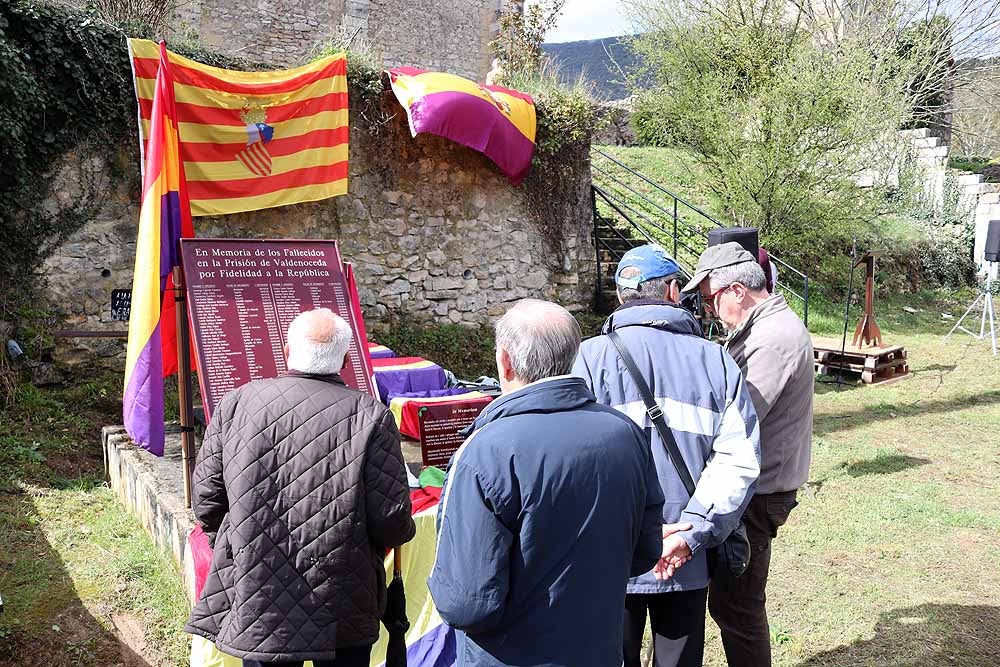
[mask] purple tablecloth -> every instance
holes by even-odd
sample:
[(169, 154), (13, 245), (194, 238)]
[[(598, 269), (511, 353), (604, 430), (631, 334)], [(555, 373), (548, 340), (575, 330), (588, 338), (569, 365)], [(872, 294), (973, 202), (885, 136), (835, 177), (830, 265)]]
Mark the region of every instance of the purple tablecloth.
[(396, 357), (396, 353), (391, 349), (383, 345), (368, 341), (368, 347), (371, 360), (372, 359), (379, 359), (392, 358)]
[(445, 389), (446, 381), (444, 370), (438, 365), (419, 357), (399, 357), (395, 358), (373, 359), (373, 365), (380, 398), (388, 404), (388, 396), (404, 393)]

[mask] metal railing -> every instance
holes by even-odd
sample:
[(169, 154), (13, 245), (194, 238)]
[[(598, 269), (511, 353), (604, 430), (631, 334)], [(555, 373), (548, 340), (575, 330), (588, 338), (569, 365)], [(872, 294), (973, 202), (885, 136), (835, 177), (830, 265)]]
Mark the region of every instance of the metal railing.
[[(616, 158), (597, 148), (592, 148), (592, 200), (594, 216), (594, 240), (598, 263), (597, 298), (599, 302), (602, 294), (602, 250), (617, 262), (624, 253), (610, 241), (618, 241), (630, 248), (647, 243), (657, 243), (672, 248), (674, 258), (686, 272), (691, 273), (701, 252), (706, 248), (710, 229), (726, 227), (699, 207), (687, 201)], [(802, 303), (804, 323), (808, 325), (809, 278), (804, 273), (773, 255), (769, 258), (777, 265), (779, 274), (795, 276), (795, 281), (778, 280), (775, 286)], [(640, 192), (645, 185), (652, 192)]]

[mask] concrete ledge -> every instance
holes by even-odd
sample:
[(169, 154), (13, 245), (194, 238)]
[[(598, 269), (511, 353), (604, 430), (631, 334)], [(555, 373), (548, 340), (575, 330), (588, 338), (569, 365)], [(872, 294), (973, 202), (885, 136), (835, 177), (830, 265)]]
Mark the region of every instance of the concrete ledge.
[(121, 426), (110, 426), (103, 429), (102, 436), (106, 468), (111, 487), (131, 513), (137, 517), (158, 548), (172, 559), (181, 575), (189, 601), (194, 602), (194, 571), (187, 538), (196, 525), (193, 513), (184, 505), (180, 434), (176, 430), (167, 433), (164, 457), (157, 457), (136, 446)]
[[(122, 426), (108, 426), (103, 428), (102, 435), (106, 471), (111, 487), (130, 513), (138, 518), (158, 549), (172, 559), (181, 575), (185, 591), (191, 604), (196, 603), (194, 565), (188, 539), (196, 524), (195, 516), (184, 504), (183, 477), (179, 425), (168, 423), (163, 457), (158, 457), (135, 445)], [(419, 474), (421, 458), (419, 444), (405, 439), (402, 444), (404, 459), (413, 474)]]

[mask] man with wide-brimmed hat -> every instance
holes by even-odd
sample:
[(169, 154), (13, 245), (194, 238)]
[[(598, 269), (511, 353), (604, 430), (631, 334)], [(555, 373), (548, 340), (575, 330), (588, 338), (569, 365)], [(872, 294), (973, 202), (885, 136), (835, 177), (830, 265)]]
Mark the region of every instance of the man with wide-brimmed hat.
[(796, 504), (796, 490), (808, 480), (812, 432), (814, 373), (813, 349), (809, 333), (780, 293), (768, 294), (764, 272), (754, 256), (735, 242), (710, 247), (701, 255), (693, 277), (684, 288), (687, 293), (700, 289), (706, 307), (713, 311), (730, 331), (725, 346), (743, 372), (760, 422), (761, 471), (755, 495), (743, 515), (752, 549), (749, 570), (739, 578), (714, 577), (709, 591), (709, 610), (720, 627), (729, 665), (744, 667), (770, 666), (771, 662), (769, 629), (765, 608), (766, 590), (772, 540)]

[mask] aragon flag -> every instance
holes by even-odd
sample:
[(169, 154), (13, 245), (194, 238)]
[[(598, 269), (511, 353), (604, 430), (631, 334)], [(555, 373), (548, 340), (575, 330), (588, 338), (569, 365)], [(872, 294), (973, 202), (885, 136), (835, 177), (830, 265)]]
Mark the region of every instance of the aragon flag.
[[(205, 65), (168, 51), (176, 103), (181, 155), (189, 189), (193, 216), (229, 214), (327, 198), (346, 193), (348, 180), (348, 99), (345, 54), (333, 55), (293, 70), (260, 72), (238, 72)], [(140, 116), (140, 133), (143, 144), (148, 142), (158, 62), (157, 45), (147, 40), (129, 39), (129, 44)]]
[(194, 236), (183, 167), (179, 154), (177, 115), (166, 48), (161, 42), (149, 113), (142, 193), (137, 238), (124, 384), (123, 413), (125, 427), (134, 441), (157, 455), (162, 455), (164, 444), (164, 419), (163, 376), (176, 366), (176, 346), (171, 274), (173, 268), (179, 264), (179, 238)]
[(439, 135), (483, 153), (495, 163), (514, 185), (519, 185), (529, 173), (535, 148), (536, 128), (536, 111), (532, 97), (522, 92), (491, 85), (481, 85), (453, 74), (402, 67), (388, 70), (393, 92), (406, 111), (412, 135), (427, 133)]

